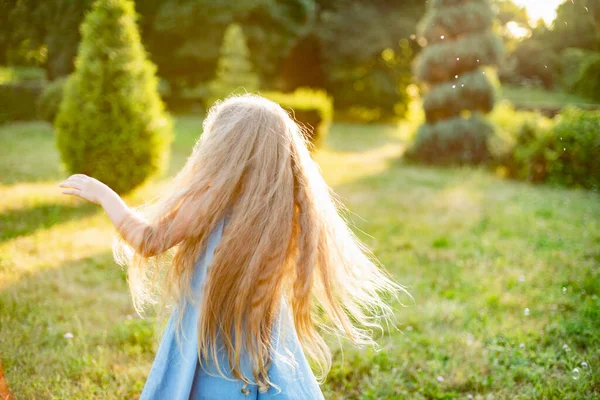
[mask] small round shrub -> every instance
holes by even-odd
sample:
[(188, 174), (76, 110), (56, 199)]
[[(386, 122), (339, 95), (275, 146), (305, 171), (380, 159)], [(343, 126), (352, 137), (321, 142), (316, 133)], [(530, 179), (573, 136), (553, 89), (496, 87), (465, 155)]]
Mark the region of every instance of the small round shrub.
[(469, 118), (458, 118), (443, 120), (436, 123), (421, 125), (416, 134), (415, 141), (405, 154), (405, 159), (409, 161), (437, 165), (466, 164), (480, 164), (488, 161), (491, 157), (488, 142), (494, 132), (493, 126), (486, 121), (481, 115), (475, 114)]
[(261, 94), (265, 97), (279, 104), (289, 112), (290, 116), (296, 120), (303, 129), (308, 139), (316, 149), (324, 142), (329, 130), (333, 115), (333, 99), (324, 91), (305, 88), (298, 88), (293, 93), (268, 92)]
[(37, 102), (37, 113), (39, 118), (49, 122), (53, 122), (57, 114), (63, 98), (64, 88), (67, 78), (59, 78), (46, 86), (43, 91)]
[(64, 89), (64, 97), (55, 121), (58, 147), (67, 170), (71, 173), (83, 173), (94, 177), (104, 182), (119, 193), (129, 192), (155, 174), (166, 164), (170, 140), (172, 135), (171, 124), (158, 94), (154, 66), (147, 58), (136, 26), (134, 4), (129, 0), (97, 0), (82, 26), (82, 38), (76, 63), (76, 70), (69, 78)]

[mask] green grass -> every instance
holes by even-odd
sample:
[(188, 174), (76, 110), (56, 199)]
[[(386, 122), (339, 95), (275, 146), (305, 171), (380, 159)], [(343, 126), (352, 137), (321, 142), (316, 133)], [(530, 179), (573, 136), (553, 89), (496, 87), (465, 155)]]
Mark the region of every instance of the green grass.
[[(398, 330), (390, 329), (379, 339), (381, 350), (345, 348), (343, 355), (336, 350), (333, 368), (323, 388), (327, 399), (466, 399), (469, 395), (481, 399), (599, 399), (600, 395), (600, 203), (597, 193), (500, 180), (483, 169), (436, 169), (403, 165), (399, 160), (407, 127), (342, 125), (334, 125), (325, 150), (317, 156), (326, 178), (350, 209), (357, 232), (399, 282), (407, 286), (415, 301), (397, 306)], [(61, 172), (50, 125), (39, 123), (0, 126), (0, 354), (9, 383), (17, 399), (109, 399), (136, 398), (141, 391), (156, 349), (153, 319), (143, 320), (135, 317), (127, 289), (125, 273), (113, 263), (110, 248), (113, 231), (103, 211), (75, 199), (61, 196), (56, 184), (66, 175)], [(196, 117), (178, 118), (170, 174), (182, 166), (202, 127)], [(131, 204), (150, 198), (160, 190), (161, 182), (149, 184), (127, 199)]]
[(571, 94), (558, 91), (550, 91), (540, 88), (521, 86), (513, 86), (503, 85), (501, 89), (500, 97), (509, 101), (516, 105), (532, 107), (557, 106), (578, 105), (594, 105), (599, 103), (597, 102), (575, 94)]

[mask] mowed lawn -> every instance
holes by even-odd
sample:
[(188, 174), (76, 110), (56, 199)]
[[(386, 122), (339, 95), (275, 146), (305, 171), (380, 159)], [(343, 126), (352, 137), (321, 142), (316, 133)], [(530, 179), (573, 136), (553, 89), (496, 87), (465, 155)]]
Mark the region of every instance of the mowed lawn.
[[(323, 388), (327, 399), (596, 399), (600, 397), (600, 193), (504, 181), (483, 169), (438, 169), (404, 165), (400, 160), (408, 127), (343, 125), (334, 126), (325, 148), (317, 157), (326, 178), (348, 207), (357, 233), (371, 248), (397, 281), (407, 287), (414, 299), (402, 298), (404, 305), (396, 304), (398, 329), (388, 328), (379, 340), (381, 349), (355, 349), (345, 343), (343, 354), (336, 349), (333, 368)], [(138, 397), (150, 368), (156, 346), (154, 318), (140, 319), (135, 315), (129, 297), (125, 273), (113, 262), (110, 247), (114, 232), (101, 209), (61, 195), (56, 185), (66, 176), (61, 170), (51, 126), (43, 122), (0, 126), (0, 355), (9, 385), (17, 399), (117, 399)], [(182, 166), (201, 130), (201, 119), (193, 117), (177, 118), (170, 175)], [(133, 205), (158, 194), (163, 186), (159, 180), (146, 186), (127, 199)]]

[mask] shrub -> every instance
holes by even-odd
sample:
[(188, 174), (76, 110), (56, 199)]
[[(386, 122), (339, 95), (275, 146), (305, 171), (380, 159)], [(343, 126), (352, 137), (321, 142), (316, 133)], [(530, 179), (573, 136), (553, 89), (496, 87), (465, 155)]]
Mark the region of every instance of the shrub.
[(332, 98), (323, 91), (304, 88), (298, 88), (292, 93), (270, 92), (261, 94), (271, 100), (280, 104), (284, 109), (288, 110), (290, 114), (299, 124), (305, 128), (305, 134), (307, 138), (315, 147), (319, 147), (323, 142), (328, 133), (329, 128), (333, 115), (333, 103)]
[(519, 43), (512, 56), (516, 64), (516, 73), (522, 82), (523, 79), (527, 79), (530, 81), (538, 81), (542, 83), (544, 87), (548, 89), (554, 86), (559, 66), (559, 57), (541, 41), (534, 39), (526, 39)]
[(24, 82), (11, 82), (0, 84), (0, 123), (11, 121), (19, 121), (36, 119), (36, 103), (38, 98), (41, 94), (44, 87), (44, 83), (40, 81), (26, 81)]
[(502, 50), (502, 43), (492, 29), (494, 15), (489, 2), (477, 0), (437, 0), (429, 2), (428, 10), (420, 24), (419, 31), (420, 39), (427, 45), (417, 60), (415, 67), (415, 76), (425, 83), (426, 94), (423, 101), (426, 123), (418, 129), (414, 143), (405, 156), (410, 160), (436, 164), (469, 163), (477, 164), (487, 161), (490, 157), (488, 141), (494, 129), (480, 115), (491, 110), (494, 104), (494, 89), (483, 67), (498, 63)]
[(68, 172), (88, 174), (106, 183), (119, 193), (126, 193), (141, 184), (165, 165), (171, 134), (171, 125), (157, 92), (157, 81), (153, 64), (147, 59), (136, 27), (134, 6), (131, 0), (98, 0), (82, 25), (82, 40), (76, 62), (76, 70), (69, 78), (64, 89), (64, 97), (55, 121), (58, 147)]
[(576, 82), (574, 88), (575, 93), (593, 100), (600, 101), (600, 56), (594, 60), (585, 65), (582, 70), (578, 80)]
[(547, 182), (570, 186), (578, 186), (597, 190), (600, 186), (600, 111), (586, 111), (574, 108), (567, 108), (552, 120), (531, 112), (513, 112), (513, 118), (510, 118), (510, 112), (506, 112), (506, 122), (498, 125), (499, 135), (503, 135), (510, 143), (509, 150), (497, 158), (505, 173), (510, 177), (537, 183)]
[(259, 88), (259, 80), (258, 76), (252, 69), (252, 64), (250, 60), (250, 55), (242, 29), (238, 24), (231, 24), (226, 30), (220, 52), (215, 79), (208, 84), (209, 94), (206, 105), (208, 109), (218, 100), (223, 99), (232, 94), (238, 94), (248, 92), (256, 92)]
[(558, 116), (557, 123), (551, 131), (545, 145), (544, 155), (547, 160), (547, 181), (570, 186), (579, 186), (596, 190), (600, 189), (600, 111), (586, 111), (574, 108), (567, 108)]
[(488, 161), (492, 157), (487, 143), (493, 134), (493, 127), (480, 114), (475, 114), (469, 118), (458, 118), (443, 120), (435, 123), (421, 125), (416, 134), (415, 140), (405, 154), (406, 160), (438, 165), (461, 164), (480, 164)]
[(37, 114), (40, 119), (50, 122), (53, 122), (58, 112), (60, 104), (63, 98), (64, 91), (64, 87), (66, 83), (66, 78), (61, 78), (52, 82), (46, 86), (37, 101)]

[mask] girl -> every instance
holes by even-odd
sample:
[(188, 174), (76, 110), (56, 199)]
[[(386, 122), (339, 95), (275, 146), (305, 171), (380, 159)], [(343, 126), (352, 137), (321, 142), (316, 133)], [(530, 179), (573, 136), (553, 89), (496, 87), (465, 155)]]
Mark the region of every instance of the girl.
[[(371, 331), (379, 328), (378, 319), (391, 317), (392, 310), (380, 296), (403, 290), (379, 269), (339, 215), (335, 201), (316, 164), (311, 158), (300, 129), (279, 105), (254, 94), (230, 98), (212, 108), (204, 123), (204, 130), (185, 166), (175, 179), (174, 188), (157, 201), (154, 212), (147, 220), (128, 208), (118, 195), (101, 182), (84, 175), (73, 175), (60, 185), (66, 194), (75, 195), (102, 206), (123, 239), (114, 247), (117, 261), (128, 266), (129, 282), (136, 311), (158, 297), (174, 306), (141, 399), (227, 399), (266, 398), (311, 400), (324, 398), (304, 354), (326, 375), (331, 365), (331, 355), (321, 331), (344, 335), (357, 344), (372, 344)], [(163, 269), (155, 259), (172, 248), (176, 248), (171, 262)]]

